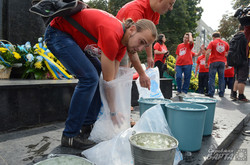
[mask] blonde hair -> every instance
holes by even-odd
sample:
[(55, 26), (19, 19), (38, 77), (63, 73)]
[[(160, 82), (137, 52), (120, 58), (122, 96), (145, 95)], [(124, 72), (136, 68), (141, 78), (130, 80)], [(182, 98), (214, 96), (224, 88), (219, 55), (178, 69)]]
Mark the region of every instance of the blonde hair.
[(128, 18), (128, 19), (124, 21), (125, 28), (127, 29), (131, 27), (133, 25), (135, 25), (137, 30), (137, 32), (141, 32), (145, 30), (150, 30), (152, 33), (152, 35), (155, 39), (158, 35), (157, 30), (155, 24), (151, 21), (146, 19), (142, 19), (138, 20), (135, 24), (134, 21), (130, 18)]

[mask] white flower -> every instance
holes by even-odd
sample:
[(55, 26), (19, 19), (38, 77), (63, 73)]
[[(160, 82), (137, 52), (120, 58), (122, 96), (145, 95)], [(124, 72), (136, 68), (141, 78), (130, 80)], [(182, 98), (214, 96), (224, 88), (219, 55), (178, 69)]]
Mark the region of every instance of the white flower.
[(5, 66), (0, 64), (0, 70), (5, 68)]
[(30, 63), (31, 62), (34, 60), (34, 56), (30, 53), (26, 55), (26, 57)]
[(28, 51), (31, 47), (31, 46), (30, 42), (26, 42), (25, 45), (25, 46)]
[(43, 60), (43, 57), (41, 56), (37, 56), (36, 58), (38, 62)]
[(45, 52), (46, 54), (51, 52), (50, 51), (49, 49), (48, 49), (47, 48)]
[(38, 40), (39, 43), (43, 41), (43, 38), (41, 37), (39, 37)]

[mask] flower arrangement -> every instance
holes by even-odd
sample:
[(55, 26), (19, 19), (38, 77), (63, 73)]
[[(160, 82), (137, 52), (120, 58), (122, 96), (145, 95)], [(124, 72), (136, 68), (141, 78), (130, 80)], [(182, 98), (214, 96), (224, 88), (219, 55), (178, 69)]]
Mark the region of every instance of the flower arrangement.
[(22, 69), (22, 74), (21, 78), (26, 79), (61, 79), (65, 78), (69, 79), (74, 77), (73, 76), (68, 74), (65, 68), (57, 58), (50, 52), (42, 38), (39, 38), (37, 44), (36, 44), (32, 47), (30, 43), (31, 42), (27, 42), (23, 45), (17, 45), (17, 46), (2, 44), (0, 48), (1, 55), (0, 58), (0, 64), (4, 65), (6, 67), (11, 67), (16, 63), (21, 63), (23, 67), (19, 68)]
[[(13, 66), (13, 64), (22, 62), (22, 59), (19, 51), (15, 49), (15, 48), (11, 43), (7, 41), (1, 40), (0, 43), (0, 65), (2, 65), (7, 68), (9, 68)], [(3, 42), (8, 42), (7, 44)]]

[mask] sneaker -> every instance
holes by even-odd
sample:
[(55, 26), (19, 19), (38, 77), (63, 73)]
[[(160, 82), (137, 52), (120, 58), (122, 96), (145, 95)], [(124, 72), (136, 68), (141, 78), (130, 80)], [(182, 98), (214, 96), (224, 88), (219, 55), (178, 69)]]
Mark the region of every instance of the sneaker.
[(186, 97), (186, 93), (182, 92), (179, 96), (184, 97)]
[(89, 125), (83, 125), (80, 131), (80, 137), (81, 135), (84, 139), (88, 139), (92, 130), (94, 126), (93, 124)]
[(242, 102), (249, 102), (249, 101), (245, 96), (244, 94), (239, 94), (238, 100)]
[(207, 92), (205, 95), (206, 96), (207, 96), (211, 98), (213, 98), (213, 96), (208, 94)]
[(237, 93), (238, 92), (234, 91), (232, 93), (231, 91), (230, 98), (233, 100), (237, 100)]
[(177, 92), (176, 94), (177, 96), (181, 95), (181, 92)]
[(250, 130), (246, 130), (242, 131), (242, 134), (246, 136), (250, 136)]
[(79, 135), (70, 138), (64, 135), (62, 135), (61, 144), (62, 146), (66, 147), (70, 147), (84, 150), (92, 147), (95, 145), (96, 145), (96, 143), (87, 139), (84, 139)]

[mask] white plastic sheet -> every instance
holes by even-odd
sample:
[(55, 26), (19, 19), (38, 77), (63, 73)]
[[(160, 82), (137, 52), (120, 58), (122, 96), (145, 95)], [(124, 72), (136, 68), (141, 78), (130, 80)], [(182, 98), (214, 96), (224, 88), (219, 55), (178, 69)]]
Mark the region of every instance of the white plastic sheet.
[[(127, 129), (130, 128), (131, 101), (131, 97), (132, 79), (134, 70), (130, 68), (122, 67), (120, 67), (117, 75), (116, 79), (113, 80), (108, 82), (104, 81), (102, 75), (101, 75), (99, 83), (100, 85), (100, 90), (101, 98), (103, 105), (101, 108), (100, 113), (98, 119), (95, 123), (91, 133), (89, 139), (98, 143), (102, 141), (109, 140), (111, 139), (118, 134)], [(122, 114), (123, 118), (118, 118), (118, 123), (119, 121), (120, 125), (114, 125), (111, 119), (110, 113), (110, 109), (107, 100), (106, 95), (104, 92), (105, 88), (107, 91), (108, 87), (112, 92), (112, 96), (116, 113), (117, 115)]]
[[(131, 137), (133, 132), (139, 133), (144, 132), (154, 132), (167, 134), (172, 136), (171, 132), (169, 128), (162, 109), (160, 104), (152, 107), (148, 111), (144, 112), (140, 119), (133, 128), (130, 128), (122, 132), (110, 140), (102, 142), (91, 148), (82, 152), (82, 156), (83, 155), (89, 160), (97, 165), (133, 165), (133, 160), (129, 141), (129, 137)], [(177, 148), (174, 161), (174, 165), (177, 165), (179, 161), (183, 159), (181, 152)]]
[(158, 67), (154, 67), (156, 68), (150, 68), (145, 71), (147, 75), (150, 79), (151, 83), (150, 90), (146, 89), (148, 88), (141, 87), (140, 82), (139, 84), (139, 79), (137, 79), (136, 84), (138, 89), (139, 97), (140, 98), (164, 98), (160, 89), (160, 82), (159, 71)]

